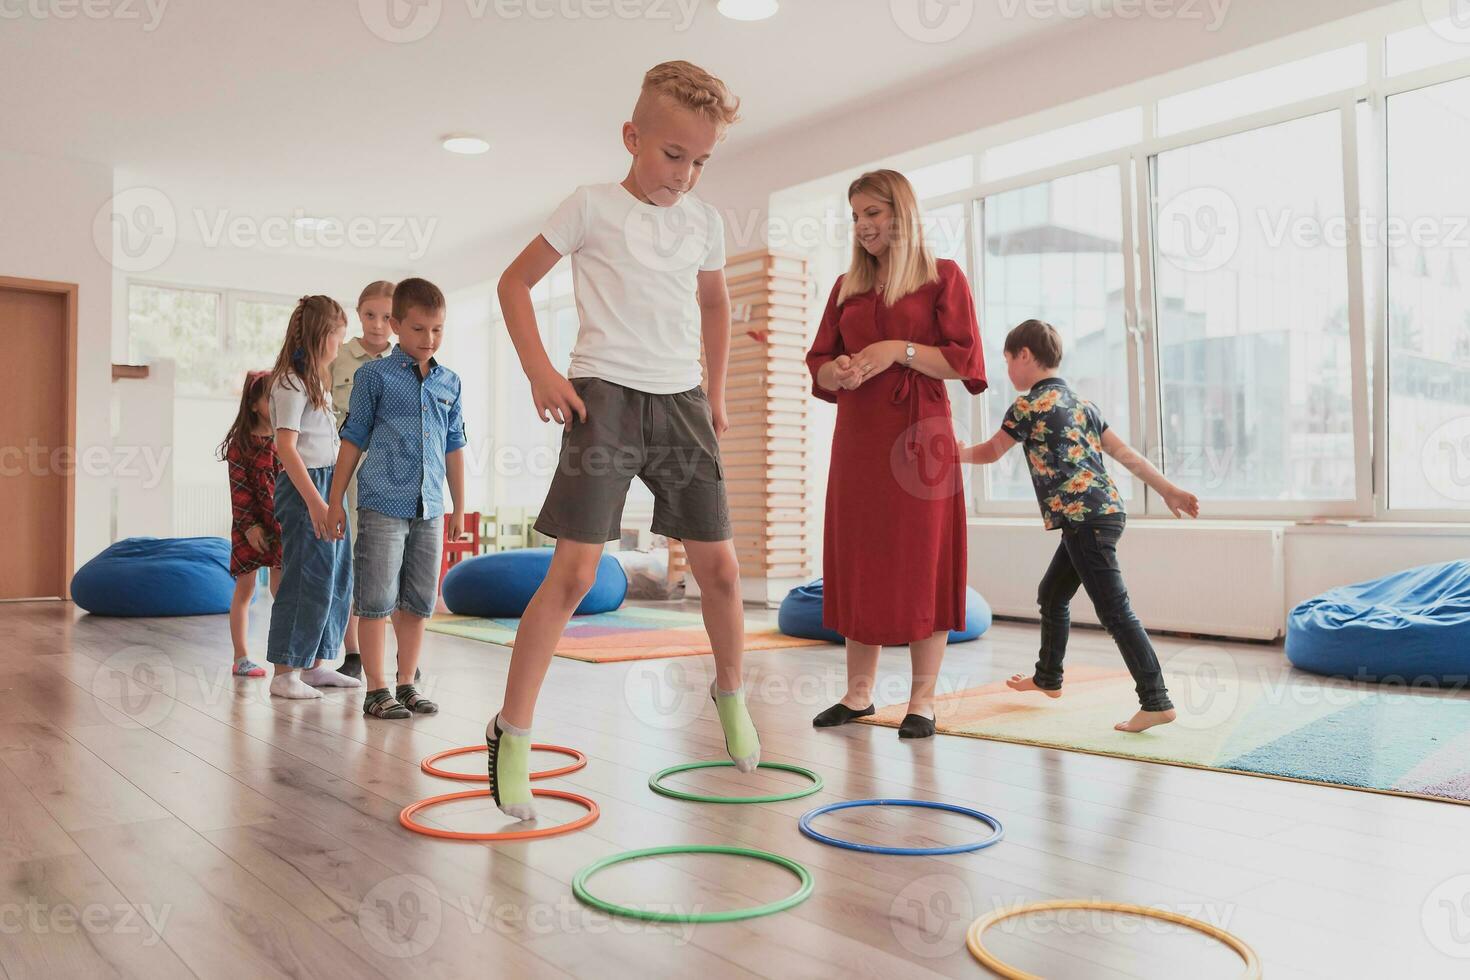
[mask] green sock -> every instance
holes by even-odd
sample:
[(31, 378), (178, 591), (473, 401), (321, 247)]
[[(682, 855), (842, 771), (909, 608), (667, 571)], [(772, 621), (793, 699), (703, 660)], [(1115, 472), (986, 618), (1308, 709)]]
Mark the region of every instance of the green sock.
[(746, 706), (743, 688), (730, 692), (719, 691), (716, 682), (712, 682), (710, 688), (725, 738), (727, 751), (739, 772), (752, 772), (758, 767), (760, 755), (760, 741)]
[(490, 789), (497, 806), (505, 813), (520, 820), (530, 820), (536, 818), (529, 778), (529, 763), (531, 747), (530, 731), (503, 723), (497, 716), (490, 726), (494, 736), (488, 737)]

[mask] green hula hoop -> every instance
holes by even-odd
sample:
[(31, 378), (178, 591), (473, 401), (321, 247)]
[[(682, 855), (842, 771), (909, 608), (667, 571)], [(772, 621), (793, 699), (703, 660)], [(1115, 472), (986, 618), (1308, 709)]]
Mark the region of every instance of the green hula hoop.
[[(573, 879), (574, 896), (582, 902), (609, 914), (646, 921), (698, 924), (729, 922), (764, 916), (789, 909), (809, 897), (813, 889), (813, 880), (809, 871), (796, 861), (769, 852), (733, 846), (717, 845), (671, 845), (628, 851), (603, 858), (579, 871)], [(586, 882), (594, 873), (616, 864), (645, 857), (697, 853), (722, 854), (759, 859), (779, 865), (794, 873), (801, 882), (797, 891), (787, 897), (759, 906), (708, 913), (691, 913), (665, 912), (618, 905), (592, 895), (586, 887)]]
[(734, 767), (734, 761), (702, 761), (676, 765), (661, 770), (649, 778), (649, 786), (653, 791), (667, 797), (691, 802), (733, 804), (757, 804), (783, 802), (802, 798), (820, 791), (824, 784), (822, 777), (812, 771), (799, 766), (770, 762), (759, 763), (758, 768), (793, 772), (811, 779), (814, 785), (790, 793), (760, 796), (732, 797), (711, 796), (690, 793), (665, 787), (660, 784), (664, 778), (681, 772), (705, 768)]

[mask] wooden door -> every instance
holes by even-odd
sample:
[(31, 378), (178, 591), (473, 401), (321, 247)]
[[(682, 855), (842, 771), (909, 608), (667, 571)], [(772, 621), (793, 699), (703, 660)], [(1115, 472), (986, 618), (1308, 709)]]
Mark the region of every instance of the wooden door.
[(3, 408), (0, 412), (0, 542), (4, 542), (5, 560), (0, 562), (0, 599), (54, 598), (66, 596), (71, 563), (74, 472), (78, 464), (74, 442), (75, 285), (0, 278), (0, 326), (8, 340), (3, 372)]

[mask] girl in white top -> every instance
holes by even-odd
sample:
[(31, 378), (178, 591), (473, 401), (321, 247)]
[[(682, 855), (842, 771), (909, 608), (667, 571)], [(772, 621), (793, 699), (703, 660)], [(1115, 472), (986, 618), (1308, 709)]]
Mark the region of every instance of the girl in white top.
[(340, 305), (327, 296), (303, 296), (290, 318), (283, 346), (271, 375), (270, 416), (282, 469), (277, 479), (274, 506), (282, 537), (282, 577), (271, 615), (266, 657), (276, 670), (270, 686), (273, 695), (291, 698), (321, 698), (318, 686), (358, 687), (362, 683), (323, 664), (337, 659), (350, 607), (352, 568), (349, 528), (338, 538), (336, 529), (328, 527), (326, 499), (340, 442), (330, 397), (330, 368), (345, 335), (346, 317)]

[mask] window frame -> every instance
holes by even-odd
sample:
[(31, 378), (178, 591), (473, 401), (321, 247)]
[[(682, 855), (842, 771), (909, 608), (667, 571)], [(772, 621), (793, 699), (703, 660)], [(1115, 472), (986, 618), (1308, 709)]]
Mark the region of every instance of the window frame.
[[(1390, 359), (1387, 317), (1389, 306), (1388, 247), (1379, 235), (1379, 240), (1372, 250), (1372, 270), (1375, 286), (1375, 303), (1372, 312), (1374, 328), (1373, 429), (1374, 445), (1384, 448), (1372, 458), (1375, 492), (1375, 508), (1380, 520), (1436, 524), (1470, 522), (1470, 508), (1390, 508), (1389, 503), (1389, 456), (1392, 451), (1388, 429)], [(1386, 215), (1389, 203), (1387, 163), (1388, 131), (1388, 100), (1395, 96), (1470, 77), (1470, 53), (1463, 59), (1430, 66), (1389, 77), (1384, 74), (1385, 44), (1376, 49), (1377, 59), (1370, 58), (1370, 81), (1376, 78), (1378, 83), (1365, 97), (1372, 107), (1373, 148), (1380, 165), (1376, 174), (1381, 180), (1377, 185), (1378, 199)]]
[[(287, 295), (253, 290), (236, 289), (138, 277), (128, 277), (125, 281), (124, 310), (123, 320), (125, 335), (123, 345), (128, 357), (132, 358), (131, 290), (135, 287), (211, 294), (217, 297), (216, 318), (216, 339), (222, 349), (229, 351), (235, 348), (235, 304), (240, 301), (278, 304), (293, 309), (297, 300)], [(182, 397), (198, 400), (223, 401), (236, 401), (238, 394), (195, 394), (185, 393)]]
[[(982, 132), (898, 155), (897, 159), (913, 168), (968, 154), (977, 160), (975, 185), (919, 201), (923, 211), (966, 202), (967, 272), (980, 310), (984, 310), (984, 201), (990, 196), (1115, 164), (1119, 166), (1124, 211), (1124, 320), (1132, 342), (1128, 346), (1130, 443), (1158, 464), (1162, 442), (1155, 243), (1156, 164), (1159, 153), (1329, 112), (1339, 113), (1344, 214), (1350, 217), (1344, 257), (1346, 264), (1354, 462), (1354, 497), (1344, 500), (1212, 500), (1207, 517), (1225, 519), (1347, 520), (1374, 523), (1470, 524), (1470, 508), (1390, 508), (1389, 502), (1388, 254), (1383, 242), (1365, 243), (1357, 216), (1380, 222), (1389, 212), (1387, 167), (1388, 101), (1392, 96), (1470, 77), (1470, 46), (1463, 57), (1390, 76), (1385, 73), (1388, 35), (1418, 22), (1405, 12), (1386, 9), (1318, 29), (1305, 41), (1292, 37), (1105, 94), (1001, 124)], [(1359, 43), (1366, 43), (1366, 83), (1163, 136), (1155, 132), (1159, 99)], [(1143, 140), (1133, 145), (988, 182), (978, 172), (986, 150), (1131, 107), (1143, 106)], [(986, 479), (973, 481), (970, 517), (1005, 517), (1034, 510), (1034, 504), (988, 500)], [(1131, 503), (1145, 516), (1169, 516), (1154, 491), (1140, 485)], [(989, 415), (998, 410), (977, 399), (970, 412), (976, 439), (988, 438)], [(1365, 195), (1361, 173), (1370, 160), (1376, 165), (1371, 192)], [(1367, 132), (1360, 135), (1359, 104), (1367, 104)], [(1359, 135), (1368, 137), (1362, 148), (1373, 157), (1360, 157)], [(789, 191), (810, 193), (817, 181)]]
[[(1123, 296), (1124, 327), (1129, 339), (1126, 350), (1128, 370), (1127, 389), (1131, 394), (1127, 408), (1131, 433), (1138, 433), (1143, 423), (1137, 393), (1140, 374), (1138, 335), (1138, 305), (1132, 279), (1136, 268), (1133, 190), (1130, 179), (1132, 158), (1129, 152), (1116, 150), (1051, 166), (1042, 170), (983, 183), (965, 191), (926, 201), (921, 204), (924, 210), (947, 206), (958, 200), (969, 204), (965, 211), (967, 226), (967, 274), (978, 312), (986, 309), (983, 248), (985, 204), (992, 197), (1111, 167), (1117, 168), (1120, 186), (1123, 268), (1124, 275)], [(972, 516), (1011, 516), (1035, 514), (1037, 504), (1032, 500), (996, 500), (989, 497), (989, 477), (972, 481)], [(998, 431), (1005, 408), (992, 399), (978, 398), (971, 401), (971, 424), (977, 442), (987, 440)], [(1135, 481), (1127, 502), (1139, 502), (1140, 481)], [(1006, 369), (1003, 364), (986, 364), (988, 378)]]

